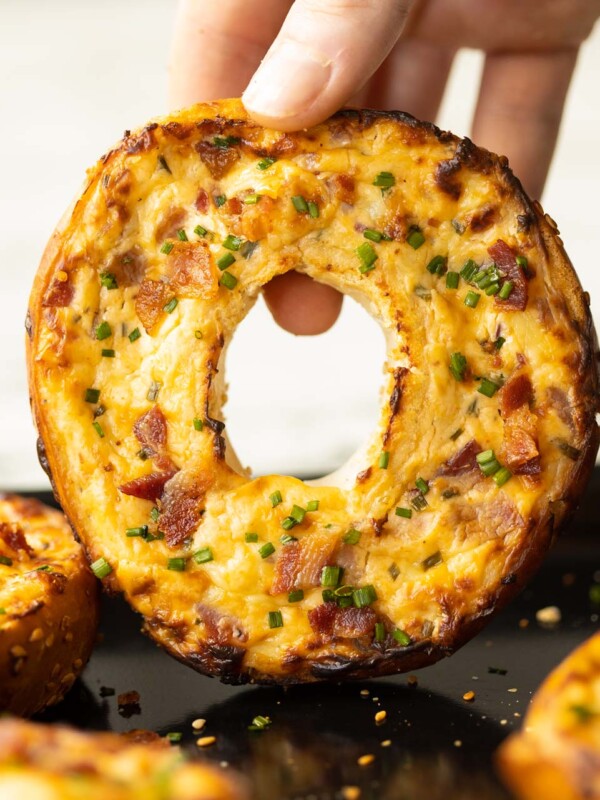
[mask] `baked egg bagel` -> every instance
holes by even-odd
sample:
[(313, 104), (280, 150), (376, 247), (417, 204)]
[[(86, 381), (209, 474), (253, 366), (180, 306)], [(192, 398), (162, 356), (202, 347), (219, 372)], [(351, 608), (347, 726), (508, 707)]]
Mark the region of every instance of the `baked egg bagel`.
[(0, 710), (28, 716), (60, 701), (73, 684), (87, 662), (95, 640), (99, 613), (99, 595), (96, 582), (88, 566), (81, 547), (74, 539), (70, 526), (63, 515), (34, 499), (2, 494), (0, 498)]
[[(34, 285), (28, 319), (28, 355), (32, 402), (43, 454), (58, 497), (87, 550), (94, 570), (111, 591), (120, 591), (145, 619), (145, 629), (173, 655), (198, 670), (231, 681), (293, 682), (384, 675), (430, 664), (467, 641), (527, 580), (583, 489), (597, 450), (597, 355), (589, 304), (565, 254), (554, 223), (526, 196), (503, 159), (399, 112), (343, 111), (308, 132), (283, 133), (256, 126), (236, 99), (191, 107), (130, 133), (89, 172), (87, 185), (47, 247)], [(360, 300), (380, 324), (387, 338), (380, 415), (370, 440), (342, 471), (311, 483), (278, 474), (253, 478), (237, 461), (223, 424), (224, 349), (265, 283), (293, 268)], [(281, 380), (304, 380), (292, 370)]]
[(0, 720), (0, 797), (4, 800), (138, 800), (244, 800), (246, 793), (237, 782), (216, 768), (196, 762), (184, 762), (180, 749), (150, 731), (136, 731), (122, 735), (110, 733), (83, 733), (67, 727), (35, 724), (18, 720)]
[(600, 633), (597, 633), (570, 654), (548, 677), (534, 696), (525, 718), (522, 731), (514, 734), (505, 741), (498, 752), (498, 765), (507, 784), (520, 800), (598, 800), (600, 796)]

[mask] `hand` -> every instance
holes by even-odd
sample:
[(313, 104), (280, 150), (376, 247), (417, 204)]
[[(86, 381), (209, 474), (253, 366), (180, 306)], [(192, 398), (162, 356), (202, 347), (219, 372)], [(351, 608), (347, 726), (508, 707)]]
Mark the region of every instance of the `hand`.
[[(564, 103), (579, 49), (600, 14), (600, 0), (334, 0), (181, 0), (176, 23), (171, 71), (171, 103), (177, 107), (205, 100), (242, 95), (247, 110), (259, 123), (283, 130), (296, 130), (320, 122), (344, 104), (406, 111), (426, 121), (435, 119), (455, 53), (462, 46), (486, 51), (486, 60), (472, 128), (475, 143), (509, 157), (511, 165), (531, 196), (540, 197), (556, 143)], [(331, 326), (340, 312), (342, 295), (295, 272), (277, 278), (265, 287), (265, 298), (277, 322), (291, 332), (302, 334), (320, 333)]]

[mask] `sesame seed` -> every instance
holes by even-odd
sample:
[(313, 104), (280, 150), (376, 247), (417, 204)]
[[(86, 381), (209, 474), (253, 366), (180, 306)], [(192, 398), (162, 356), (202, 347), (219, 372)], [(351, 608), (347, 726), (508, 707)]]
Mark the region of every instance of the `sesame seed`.
[(15, 658), (23, 658), (27, 656), (26, 650), (20, 645), (15, 645), (10, 648), (10, 654)]
[(509, 688), (507, 691), (510, 693), (515, 693), (519, 690), (516, 688)]
[(202, 730), (205, 726), (206, 724), (206, 720), (201, 718), (200, 718), (193, 720), (192, 725), (193, 729), (198, 731)]
[(42, 639), (44, 635), (43, 629), (38, 627), (39, 628), (34, 629), (31, 634), (29, 638), (29, 642), (34, 642), (38, 641)]
[(374, 718), (376, 723), (380, 724), (384, 722), (387, 716), (387, 712), (385, 710), (381, 710), (376, 713)]
[(472, 702), (475, 698), (475, 692), (473, 691), (467, 691), (463, 696), (463, 700), (468, 702)]
[(508, 721), (507, 719), (502, 719), (501, 721), (500, 719), (500, 724), (502, 725), (506, 725)]
[(381, 741), (380, 745), (383, 747), (387, 747), (391, 746), (392, 742), (390, 739), (386, 739), (386, 740)]
[(207, 747), (213, 745), (216, 741), (216, 736), (204, 736), (206, 737), (201, 737), (196, 741), (197, 746), (202, 747)]
[(454, 746), (458, 748), (462, 746), (462, 741), (457, 739), (457, 740), (454, 741)]
[(357, 760), (357, 764), (360, 766), (367, 766), (374, 762), (375, 758), (374, 754), (367, 754), (360, 756)]
[(553, 626), (558, 624), (561, 620), (561, 613), (559, 608), (555, 606), (550, 606), (540, 609), (536, 613), (536, 621), (543, 626)]
[(45, 643), (46, 647), (51, 648), (54, 642), (54, 634), (51, 634), (46, 638)]
[(362, 689), (360, 692), (361, 696), (365, 697), (369, 696), (370, 692), (366, 689)]

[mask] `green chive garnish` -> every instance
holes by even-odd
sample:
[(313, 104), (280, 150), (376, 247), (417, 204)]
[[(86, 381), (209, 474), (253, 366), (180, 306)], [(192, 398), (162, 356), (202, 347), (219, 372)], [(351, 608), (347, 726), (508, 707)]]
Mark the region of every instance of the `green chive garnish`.
[(460, 272), (460, 277), (462, 277), (465, 281), (470, 282), (475, 274), (477, 273), (478, 269), (477, 263), (470, 258), (463, 266)]
[(297, 589), (292, 591), (288, 594), (288, 602), (292, 603), (300, 601), (304, 599), (304, 591), (301, 589)]
[(259, 555), (260, 553), (261, 558), (265, 559), (271, 555), (275, 552), (275, 547), (271, 542), (267, 542), (258, 549)]
[(97, 340), (104, 340), (112, 335), (112, 330), (110, 324), (106, 321), (104, 321), (96, 327), (95, 334)]
[(418, 511), (424, 510), (428, 505), (427, 501), (423, 495), (420, 491), (419, 493), (414, 496), (411, 500), (411, 504), (414, 509)]
[(378, 461), (378, 467), (381, 469), (388, 469), (390, 455), (388, 451), (381, 451)]
[[(229, 234), (222, 243), (222, 246), (227, 249), (233, 251), (238, 251), (243, 242), (242, 238)], [(233, 263), (232, 261), (228, 263)]]
[(269, 628), (273, 629), (276, 628), (283, 627), (283, 620), (281, 611), (270, 611), (268, 614), (268, 620)]
[(181, 572), (185, 571), (186, 567), (186, 559), (182, 557), (173, 557), (168, 559), (167, 564), (167, 569), (173, 571), (177, 571)]
[(162, 384), (153, 380), (147, 393), (147, 398), (150, 402), (154, 402), (157, 400)]
[(101, 557), (90, 565), (91, 570), (97, 578), (102, 579), (108, 576), (112, 571), (111, 565), (107, 562), (105, 558)]
[(516, 261), (517, 265), (521, 267), (522, 269), (527, 270), (528, 264), (528, 260), (525, 256), (519, 255), (516, 256)]
[(202, 237), (206, 235), (207, 233), (207, 229), (200, 225), (198, 225), (194, 228), (194, 232), (197, 236)]
[(167, 740), (173, 744), (180, 742), (182, 738), (183, 734), (180, 732), (170, 732), (166, 734), (166, 736)]
[(499, 290), (498, 297), (503, 300), (507, 300), (510, 296), (512, 292), (514, 285), (512, 281), (506, 281)]
[(95, 430), (99, 438), (104, 438), (105, 435), (103, 430), (100, 424), (96, 421), (92, 422), (92, 426)]
[(415, 250), (419, 248), (423, 245), (425, 241), (425, 237), (422, 232), (420, 228), (416, 226), (412, 226), (410, 229), (406, 238), (406, 242)]
[(497, 294), (500, 290), (500, 285), (497, 283), (493, 283), (485, 289), (486, 296), (493, 296)]
[(330, 587), (336, 587), (339, 585), (343, 571), (341, 567), (337, 566), (326, 566), (322, 568), (321, 579), (321, 586)]
[(202, 431), (203, 429), (204, 424), (202, 419), (198, 418), (194, 418), (193, 421), (193, 426), (196, 431)]
[(219, 283), (229, 290), (233, 290), (238, 282), (237, 278), (231, 273), (225, 270), (220, 277)]
[(257, 204), (259, 202), (261, 195), (260, 195), (256, 193), (252, 193), (254, 194), (249, 194), (244, 197), (243, 200), (244, 204), (253, 205)]
[(306, 514), (306, 509), (303, 508), (297, 505), (293, 505), (290, 515), (298, 524), (302, 523)]
[(276, 158), (266, 157), (262, 159), (257, 163), (257, 168), (261, 170), (265, 170), (269, 168), (273, 164), (276, 162)]
[(371, 244), (368, 242), (364, 242), (355, 250), (362, 263), (359, 271), (363, 274), (373, 269), (378, 256)]
[(342, 538), (343, 543), (352, 545), (356, 545), (360, 540), (361, 536), (361, 532), (353, 528), (351, 528)]
[(300, 195), (292, 196), (292, 202), (295, 208), (298, 213), (308, 213), (309, 209), (308, 204), (304, 197)]
[(102, 349), (101, 351), (101, 355), (102, 357), (111, 358), (115, 358), (116, 354), (115, 350), (113, 349)]
[(461, 436), (464, 431), (462, 428), (458, 428), (451, 434), (450, 439), (450, 440), (455, 441)]
[(290, 516), (287, 516), (282, 520), (281, 525), (285, 530), (290, 530), (298, 524), (294, 518)]
[(505, 342), (507, 340), (503, 337), (499, 337), (494, 343), (495, 348), (496, 350), (500, 350)]
[(423, 495), (427, 494), (429, 490), (429, 486), (428, 482), (423, 479), (422, 477), (418, 477), (415, 482), (416, 486)]
[(383, 234), (377, 230), (371, 229), (364, 229), (363, 234), (364, 238), (377, 243), (383, 239)]
[(270, 501), (271, 501), (272, 507), (276, 507), (278, 505), (282, 502), (282, 496), (280, 491), (276, 489), (276, 491), (272, 493), (269, 497)]
[(380, 643), (385, 641), (386, 636), (385, 625), (378, 621), (375, 625), (375, 633), (374, 635), (375, 641)]
[(467, 367), (467, 361), (464, 355), (459, 352), (451, 354), (450, 361), (450, 370), (455, 380), (461, 382), (464, 380)]
[(13, 562), (13, 560), (9, 557), (2, 555), (0, 555), (0, 564), (7, 566), (12, 566)]
[(225, 253), (215, 262), (219, 270), (224, 271), (234, 263), (235, 263), (235, 256), (231, 253)]
[(160, 252), (167, 255), (170, 254), (173, 249), (174, 245), (174, 243), (167, 241), (165, 241), (161, 247)]
[(396, 182), (394, 175), (390, 172), (386, 171), (383, 171), (378, 174), (372, 184), (383, 189), (388, 189), (394, 186)]
[(195, 330), (194, 333), (195, 338), (199, 340), (203, 339), (203, 334), (201, 330)]
[(245, 541), (248, 543), (253, 543), (258, 542), (258, 533), (254, 532), (246, 532), (245, 535)]
[(225, 137), (215, 136), (213, 139), (213, 144), (214, 146), (222, 149), (226, 149), (233, 145), (240, 144), (241, 138), (229, 135)]
[(263, 730), (267, 728), (271, 725), (271, 718), (259, 715), (253, 718), (252, 725), (248, 726), (248, 730), (254, 731)]
[(225, 195), (219, 195), (214, 197), (214, 202), (216, 207), (219, 208), (223, 206), (226, 203), (227, 199)]
[(496, 383), (486, 378), (483, 378), (479, 387), (477, 391), (482, 394), (490, 398), (494, 396), (495, 394), (500, 388), (499, 384)]
[(113, 273), (107, 272), (103, 272), (100, 277), (102, 287), (106, 288), (109, 290), (117, 289), (118, 285), (116, 277)]
[(192, 557), (197, 564), (207, 563), (213, 560), (213, 555), (212, 551), (210, 547), (204, 547), (195, 552)]
[(130, 341), (130, 342), (134, 342), (141, 337), (141, 333), (138, 327), (136, 327), (129, 335), (128, 337)]
[(505, 467), (501, 467), (493, 476), (494, 481), (498, 487), (502, 486), (512, 477), (512, 473)]
[(377, 593), (373, 585), (366, 585), (368, 586), (353, 590), (352, 595), (354, 605), (358, 608), (367, 607), (377, 600)]
[(164, 156), (160, 155), (158, 158), (159, 165), (170, 174), (172, 174), (171, 170)]
[(88, 388), (85, 392), (84, 398), (85, 402), (94, 404), (98, 402), (100, 395), (100, 389)]
[(465, 297), (464, 303), (467, 307), (474, 308), (476, 307), (480, 299), (481, 295), (478, 294), (470, 290)]
[(398, 628), (393, 631), (392, 635), (396, 642), (397, 642), (404, 647), (410, 645), (412, 640), (410, 636), (404, 631)]
[(440, 275), (444, 274), (447, 261), (446, 256), (438, 255), (433, 257), (427, 265), (426, 270), (432, 274), (436, 274)]
[(287, 533), (280, 535), (280, 541), (283, 545), (287, 545), (292, 543), (298, 541), (298, 539), (288, 533)]
[(148, 528), (147, 524), (142, 526), (135, 527), (126, 530), (126, 537), (132, 538), (133, 537), (145, 537), (148, 533)]
[(160, 514), (159, 508), (155, 506), (151, 509), (150, 514), (150, 518), (153, 522), (157, 522), (159, 518)]
[(180, 228), (177, 232), (178, 239), (181, 241), (186, 242), (188, 241), (188, 237), (185, 230)]
[(319, 216), (319, 209), (318, 205), (314, 202), (309, 200), (308, 204), (308, 208), (309, 216), (314, 219), (318, 218)]
[(421, 562), (423, 570), (426, 571), (442, 563), (443, 561), (440, 551), (439, 550), (434, 553), (425, 559)]
[(449, 271), (446, 275), (446, 288), (451, 289), (457, 289), (459, 284), (460, 275), (456, 272)]
[(178, 300), (175, 296), (164, 305), (163, 309), (166, 313), (170, 314), (174, 311), (178, 304)]
[(404, 507), (396, 507), (395, 512), (397, 516), (409, 519), (412, 518), (412, 510), (408, 508)]
[(318, 510), (319, 508), (319, 500), (312, 500), (307, 503), (307, 508), (305, 509), (309, 512), (313, 512)]

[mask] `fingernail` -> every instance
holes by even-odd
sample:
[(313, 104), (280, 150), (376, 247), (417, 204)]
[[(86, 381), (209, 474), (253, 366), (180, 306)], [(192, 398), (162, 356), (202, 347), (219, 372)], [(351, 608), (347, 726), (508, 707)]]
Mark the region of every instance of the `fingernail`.
[(250, 111), (258, 115), (282, 119), (299, 115), (306, 111), (323, 91), (330, 79), (332, 60), (309, 46), (287, 39), (264, 61), (251, 81), (243, 95), (243, 102)]

